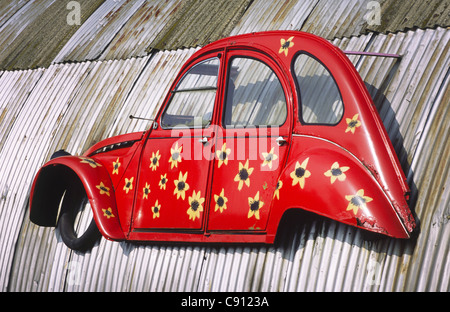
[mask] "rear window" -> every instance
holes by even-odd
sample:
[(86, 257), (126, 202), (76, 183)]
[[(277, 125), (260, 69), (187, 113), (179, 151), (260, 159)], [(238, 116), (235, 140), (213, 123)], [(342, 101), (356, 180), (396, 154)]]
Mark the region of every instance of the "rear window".
[(344, 107), (341, 95), (334, 79), (327, 68), (323, 64), (313, 57), (305, 53), (300, 53), (294, 59), (293, 64), (295, 76), (299, 90), (299, 117), (303, 124), (335, 125), (342, 119)]

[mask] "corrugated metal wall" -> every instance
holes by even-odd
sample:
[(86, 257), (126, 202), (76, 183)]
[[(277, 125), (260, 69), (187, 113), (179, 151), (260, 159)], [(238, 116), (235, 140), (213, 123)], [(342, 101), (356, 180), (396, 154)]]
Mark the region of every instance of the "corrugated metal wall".
[[(321, 0), (287, 1), (249, 0), (229, 1), (182, 1), (173, 0), (145, 1), (106, 0), (80, 4), (84, 9), (81, 26), (61, 25), (60, 30), (42, 20), (54, 15), (65, 15), (66, 1), (11, 1), (0, 4), (0, 40), (2, 48), (0, 85), (0, 291), (450, 291), (450, 246), (449, 147), (450, 120), (449, 109), (449, 1), (428, 1), (428, 6), (421, 6), (421, 1), (406, 2), (380, 1), (381, 25), (367, 25), (368, 0), (329, 1)], [(28, 194), (34, 174), (56, 149), (64, 148), (77, 155), (98, 140), (117, 134), (145, 130), (147, 122), (127, 119), (130, 114), (152, 117), (183, 62), (200, 46), (227, 35), (272, 29), (297, 29), (323, 36), (342, 49), (401, 54), (402, 60), (361, 56), (350, 57), (366, 83), (390, 136), (412, 189), (412, 208), (419, 221), (420, 233), (416, 238), (406, 241), (383, 238), (376, 240), (368, 239), (363, 231), (307, 213), (291, 216), (275, 246), (242, 245), (160, 244), (143, 245), (103, 241), (86, 254), (72, 252), (62, 243), (58, 230), (34, 226), (28, 219)], [(11, 46), (39, 46), (39, 53), (19, 52)], [(33, 36), (38, 25), (47, 36)]]

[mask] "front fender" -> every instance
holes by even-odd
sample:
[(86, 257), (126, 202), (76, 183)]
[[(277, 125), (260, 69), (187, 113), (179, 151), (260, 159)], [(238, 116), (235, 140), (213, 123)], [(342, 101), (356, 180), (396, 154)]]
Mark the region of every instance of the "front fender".
[(56, 226), (57, 216), (60, 199), (65, 190), (73, 183), (82, 183), (93, 211), (93, 216), (99, 230), (105, 238), (113, 240), (121, 240), (125, 239), (124, 230), (121, 226), (117, 209), (114, 189), (109, 174), (103, 165), (88, 157), (65, 156), (51, 159), (42, 167), (37, 174), (34, 180), (30, 195), (30, 220), (34, 223), (44, 226)]
[[(409, 234), (388, 197), (370, 170), (358, 159), (341, 147), (325, 140), (310, 138), (297, 139), (292, 142), (291, 151), (287, 164), (280, 177), (283, 186), (279, 190), (279, 201), (274, 201), (273, 212), (273, 223), (268, 227), (273, 231), (285, 211), (292, 208), (301, 208), (335, 220), (340, 222), (397, 238), (408, 238)], [(405, 199), (400, 197), (399, 201), (405, 201)]]

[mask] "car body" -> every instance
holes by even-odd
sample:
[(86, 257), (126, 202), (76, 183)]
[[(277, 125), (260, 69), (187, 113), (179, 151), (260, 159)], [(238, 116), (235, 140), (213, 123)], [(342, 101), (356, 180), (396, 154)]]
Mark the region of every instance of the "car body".
[(326, 40), (311, 34), (295, 31), (272, 31), (234, 36), (217, 41), (198, 50), (182, 67), (148, 131), (116, 136), (97, 143), (80, 156), (56, 155), (40, 169), (34, 180), (30, 196), (30, 218), (34, 223), (44, 226), (57, 226), (60, 197), (75, 184), (82, 185), (93, 211), (93, 218), (100, 233), (109, 240), (152, 241), (231, 242), (273, 243), (282, 216), (294, 209), (303, 209), (360, 228), (398, 238), (408, 238), (415, 227), (415, 222), (408, 205), (409, 190), (405, 177), (386, 131), (363, 81), (345, 54)]

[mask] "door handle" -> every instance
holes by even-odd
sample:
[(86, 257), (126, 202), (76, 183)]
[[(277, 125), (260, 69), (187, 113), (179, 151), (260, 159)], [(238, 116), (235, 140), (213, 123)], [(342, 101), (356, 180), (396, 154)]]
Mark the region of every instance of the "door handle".
[(203, 138), (199, 139), (199, 142), (205, 145), (207, 142), (208, 144), (208, 139), (205, 135), (205, 137), (201, 137)]
[(281, 137), (279, 137), (275, 140), (278, 145), (278, 146), (282, 146), (283, 145), (287, 142), (285, 138), (284, 140), (284, 138), (280, 136)]

